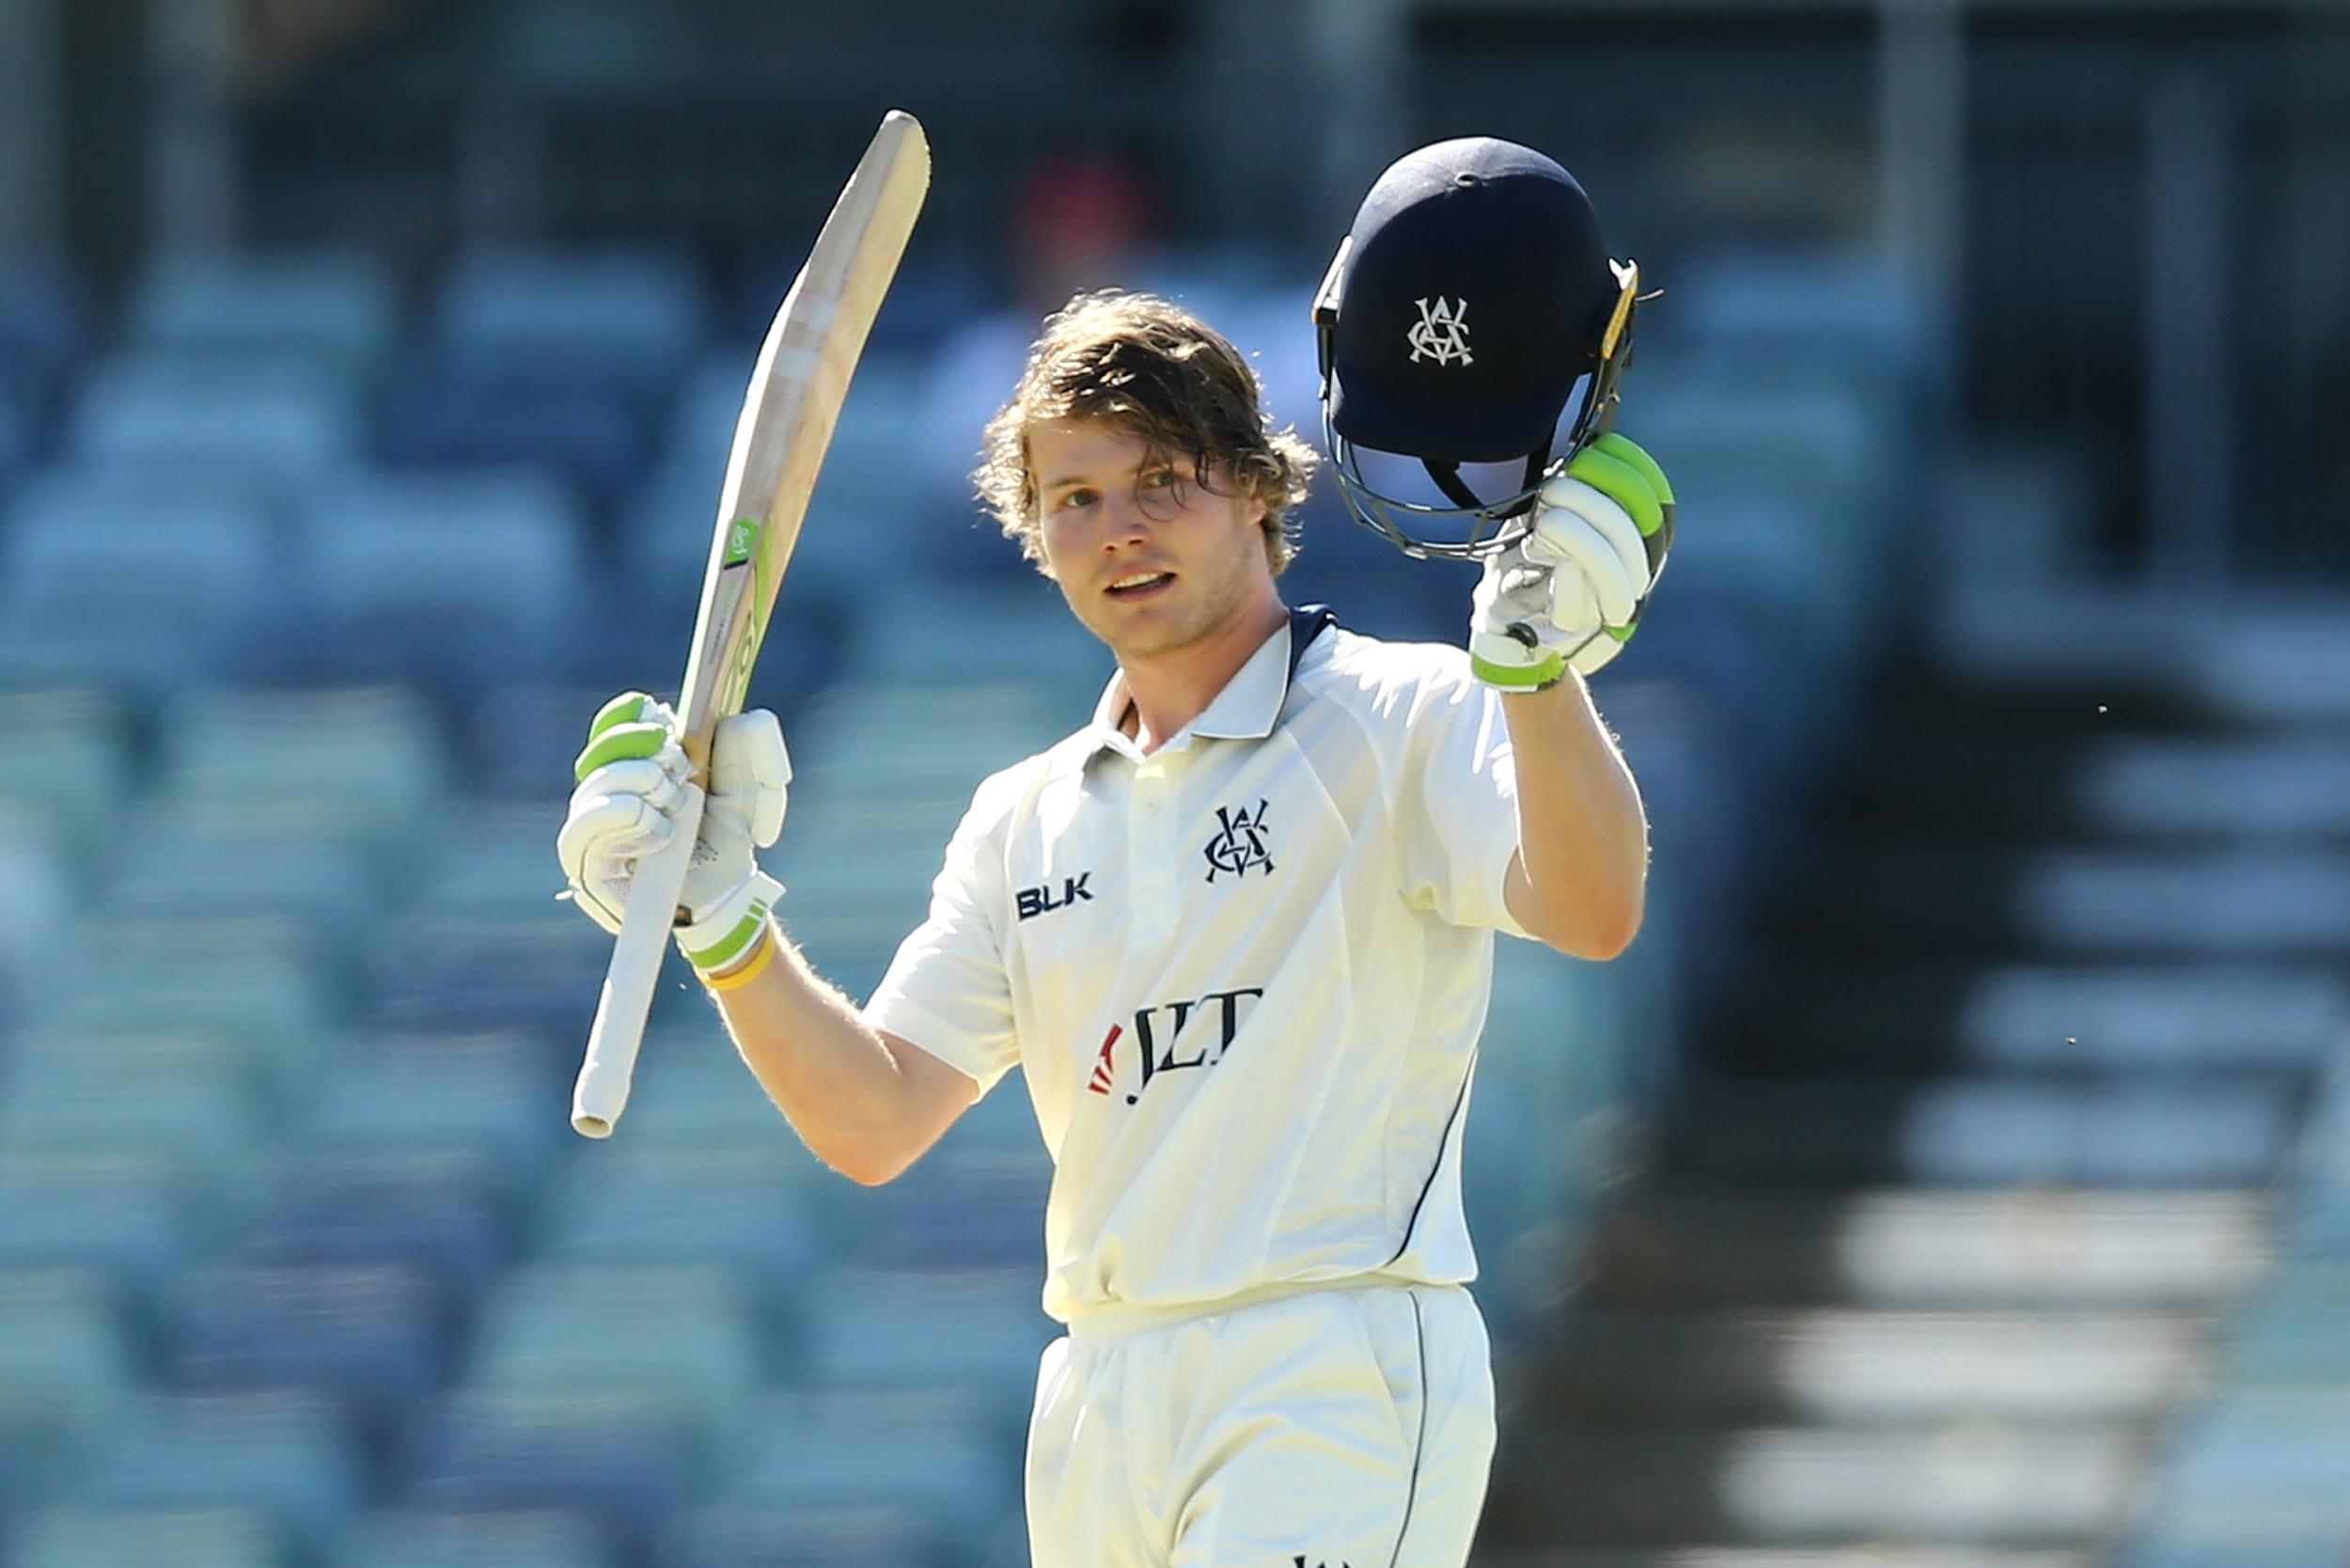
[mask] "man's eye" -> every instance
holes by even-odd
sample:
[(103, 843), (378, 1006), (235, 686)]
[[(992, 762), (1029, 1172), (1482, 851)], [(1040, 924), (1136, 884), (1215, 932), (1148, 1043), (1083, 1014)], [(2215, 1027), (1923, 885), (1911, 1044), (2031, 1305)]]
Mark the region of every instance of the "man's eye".
[(1091, 505), (1096, 499), (1095, 493), (1087, 489), (1080, 489), (1066, 493), (1059, 503), (1061, 510), (1071, 510)]
[(1144, 476), (1142, 481), (1144, 487), (1150, 489), (1172, 489), (1176, 482), (1176, 475), (1170, 470), (1161, 468)]

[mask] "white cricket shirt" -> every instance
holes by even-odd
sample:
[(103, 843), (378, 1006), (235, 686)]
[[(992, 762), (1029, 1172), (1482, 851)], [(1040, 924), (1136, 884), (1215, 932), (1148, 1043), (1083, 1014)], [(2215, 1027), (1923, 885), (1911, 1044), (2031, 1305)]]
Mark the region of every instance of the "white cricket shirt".
[(1209, 1303), (1260, 1287), (1373, 1276), (1430, 1283), (1468, 1281), (1476, 1266), (1461, 1207), (1459, 1146), (1476, 1043), (1488, 1008), (1494, 930), (1525, 935), (1504, 908), (1504, 881), (1517, 840), (1512, 758), (1498, 697), (1474, 681), (1461, 649), (1380, 642), (1329, 625), (1328, 612), (1294, 612), (1192, 724), (1147, 757), (1118, 728), (1128, 705), (1122, 680), (1113, 679), (1089, 728), (983, 782), (948, 850), (926, 921), (906, 938), (866, 1011), (867, 1019), (991, 1087), (1020, 1064), (1056, 1170), (1047, 1208), (1045, 1311), (1063, 1323), (1112, 1303), (1158, 1309)]

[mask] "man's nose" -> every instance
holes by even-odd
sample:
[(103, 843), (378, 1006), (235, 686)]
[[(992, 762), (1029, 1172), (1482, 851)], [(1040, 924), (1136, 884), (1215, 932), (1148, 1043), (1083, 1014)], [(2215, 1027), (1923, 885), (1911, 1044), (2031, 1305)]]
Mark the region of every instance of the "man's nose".
[(1149, 537), (1150, 520), (1132, 494), (1106, 494), (1101, 505), (1103, 548), (1109, 550), (1144, 541)]

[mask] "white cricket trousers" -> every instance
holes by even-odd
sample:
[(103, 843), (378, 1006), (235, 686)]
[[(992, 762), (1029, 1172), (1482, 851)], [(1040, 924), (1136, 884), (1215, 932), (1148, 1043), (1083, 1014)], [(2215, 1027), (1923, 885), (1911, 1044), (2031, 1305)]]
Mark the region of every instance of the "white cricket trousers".
[(1033, 1568), (1460, 1568), (1466, 1560), (1485, 1494), (1496, 1433), (1489, 1339), (1475, 1302), (1459, 1287), (1371, 1283), (1313, 1288), (1196, 1315), (1130, 1314), (1083, 1320), (1043, 1353), (1028, 1445), (1026, 1491)]

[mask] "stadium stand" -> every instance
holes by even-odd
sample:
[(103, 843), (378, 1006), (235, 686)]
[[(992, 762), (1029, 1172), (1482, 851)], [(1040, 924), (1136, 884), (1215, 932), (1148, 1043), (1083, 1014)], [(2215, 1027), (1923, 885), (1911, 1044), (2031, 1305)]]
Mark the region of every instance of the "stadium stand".
[[(681, 974), (669, 977), (621, 1136), (591, 1148), (564, 1131), (565, 1089), (605, 955), (604, 938), (558, 902), (550, 843), (585, 719), (621, 682), (671, 688), (749, 348), (723, 345), (704, 278), (669, 255), (500, 250), (463, 257), (411, 307), (366, 260), (316, 252), (161, 258), (133, 281), (112, 355), (86, 373), (70, 334), (42, 349), (40, 406), (70, 409), (61, 446), (18, 443), (36, 463), (0, 514), (0, 668), (46, 683), (0, 706), (0, 723), (43, 756), (51, 787), (0, 789), (0, 1562), (10, 1568), (525, 1568), (541, 1562), (632, 1568), (979, 1568), (1021, 1560), (1016, 1468), (1036, 1354), (1043, 1154), (1015, 1074), (901, 1184), (871, 1193), (823, 1172), (780, 1122)], [(1641, 432), (1682, 488), (1685, 525), (1657, 616), (1601, 689), (1651, 802), (1658, 862), (1648, 932), (1625, 960), (1597, 967), (1504, 943), (1470, 1120), (1467, 1193), (1505, 1368), (1532, 1355), (1677, 1063), (1693, 995), (1720, 982), (1731, 933), (1815, 760), (1855, 721), (1854, 662), (1888, 635), (1865, 586), (1901, 557), (1887, 501), (1908, 433), (1881, 387), (1909, 373), (1897, 303), (1856, 288), (1772, 401), (1709, 394), (1709, 368), (1756, 331), (1800, 332), (1786, 258), (1723, 278), (1658, 345)], [(959, 497), (901, 508), (908, 473), (967, 469), (962, 452), (905, 452), (932, 370), (932, 331), (879, 339), (851, 399), (753, 696), (784, 711), (800, 765), (776, 871), (817, 963), (861, 993), (912, 922), (974, 781), (1082, 723), (1109, 663), (989, 523)], [(2186, 1135), (2212, 1180), (2241, 1174), (2290, 1113), (2272, 1092), (2248, 1088), (2214, 1121), (2123, 1090), (2017, 1119), (2013, 1103), (1958, 1089), (1911, 1114), (1918, 1161), (2030, 1154), (2052, 1176)], [(1407, 568), (1324, 500), (1309, 510), (1292, 594), (1385, 635), (1457, 638), (1466, 575)], [(1288, 322), (1303, 287), (1248, 265), (1220, 281), (1237, 321)], [(2047, 993), (1987, 998), (1986, 1030), (2029, 1050)], [(887, 613), (852, 616), (841, 585), (887, 559)], [(144, 607), (109, 620), (63, 598), (75, 572)], [(1757, 1477), (1811, 1475), (1833, 1453), (1756, 1453)], [(2311, 992), (2296, 1049), (2342, 1007)], [(188, 463), (165, 498), (131, 467)], [(24, 307), (0, 287), (0, 334), (22, 333)]]

